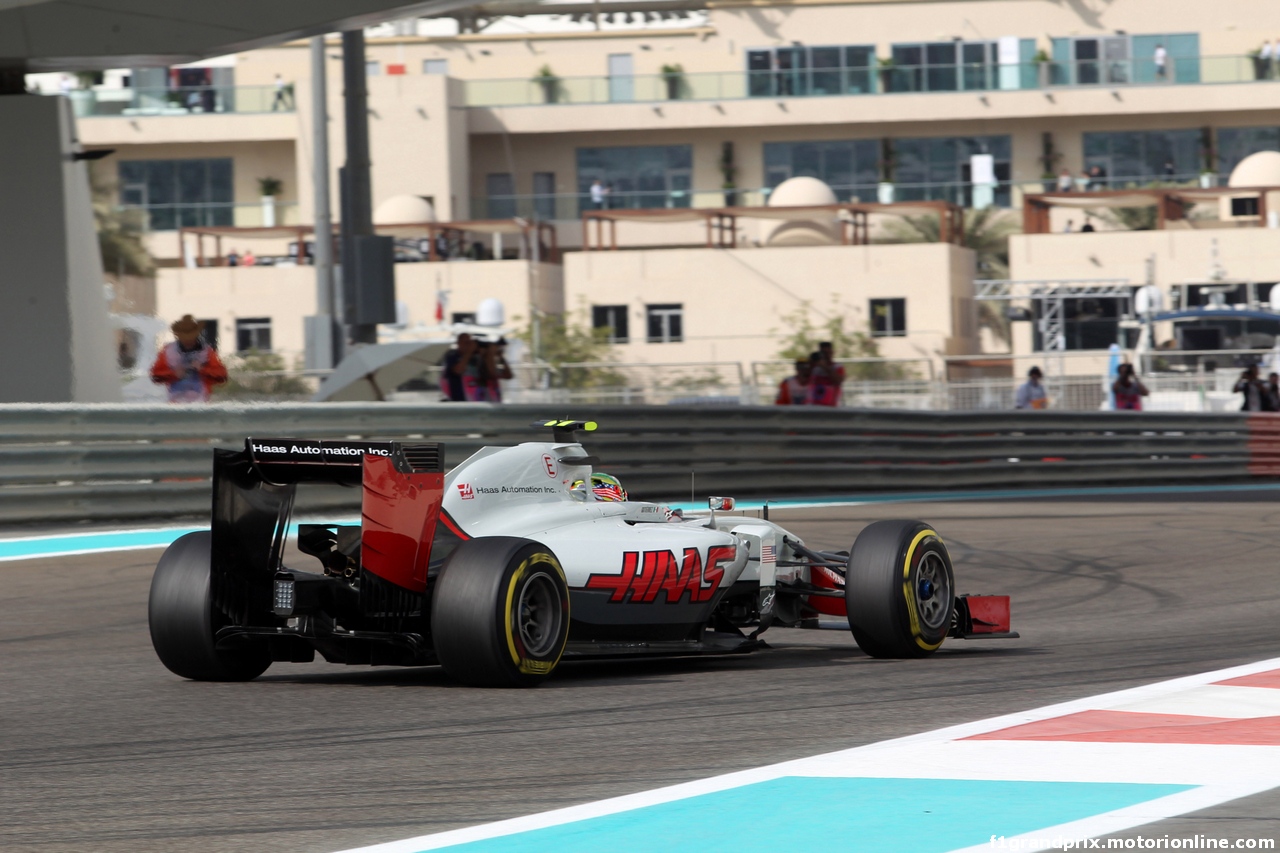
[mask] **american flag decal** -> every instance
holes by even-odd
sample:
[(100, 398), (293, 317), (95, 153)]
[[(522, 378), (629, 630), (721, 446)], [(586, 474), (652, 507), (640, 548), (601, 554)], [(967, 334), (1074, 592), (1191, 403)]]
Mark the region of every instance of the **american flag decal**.
[(774, 544), (762, 544), (761, 551), (761, 562), (776, 562), (776, 552)]

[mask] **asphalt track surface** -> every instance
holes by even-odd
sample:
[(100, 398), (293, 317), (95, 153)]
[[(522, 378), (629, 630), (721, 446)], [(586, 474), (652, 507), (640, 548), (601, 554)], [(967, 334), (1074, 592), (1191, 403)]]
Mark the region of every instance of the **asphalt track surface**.
[[(434, 668), (398, 670), (279, 663), (252, 684), (197, 684), (169, 675), (150, 650), (145, 601), (157, 550), (0, 563), (4, 605), (0, 636), (0, 851), (331, 851), (512, 817), (805, 756), (1280, 655), (1280, 508), (1270, 495), (1214, 495), (1212, 499), (979, 502), (810, 509), (773, 513), (813, 545), (846, 548), (860, 528), (876, 518), (920, 517), (936, 525), (951, 547), (960, 592), (1009, 592), (1021, 641), (949, 642), (932, 659), (878, 662), (863, 655), (845, 632), (771, 630), (771, 650), (750, 656), (562, 666), (550, 683), (533, 691), (495, 691), (459, 687)], [(1166, 833), (1280, 839), (1280, 792), (1274, 791), (1126, 833), (1122, 837)], [(785, 804), (802, 820), (811, 804)]]

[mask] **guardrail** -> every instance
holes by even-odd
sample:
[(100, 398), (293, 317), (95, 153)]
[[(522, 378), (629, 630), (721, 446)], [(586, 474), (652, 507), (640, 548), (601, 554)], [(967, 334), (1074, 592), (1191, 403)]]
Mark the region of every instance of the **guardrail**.
[[(849, 409), (813, 410), (767, 407), (599, 407), (549, 411), (547, 406), (363, 404), (288, 404), (263, 406), (0, 405), (0, 522), (73, 521), (208, 515), (212, 447), (242, 447), (245, 436), (316, 438), (361, 437), (445, 442), (447, 466), (456, 465), (480, 447), (541, 439), (530, 423), (552, 417), (591, 417), (603, 426), (586, 440), (591, 452), (640, 499), (681, 500), (694, 493), (763, 497), (928, 489), (1239, 482), (1280, 473), (1280, 415), (1014, 412), (915, 412)], [(355, 510), (359, 491), (332, 485), (299, 495), (302, 510)]]

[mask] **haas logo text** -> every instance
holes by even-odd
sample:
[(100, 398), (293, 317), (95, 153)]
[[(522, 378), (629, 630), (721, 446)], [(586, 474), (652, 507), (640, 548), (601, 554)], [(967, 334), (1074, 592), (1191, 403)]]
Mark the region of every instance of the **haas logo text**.
[(587, 589), (610, 591), (610, 603), (656, 603), (660, 593), (665, 604), (709, 602), (718, 590), (724, 574), (723, 564), (733, 561), (736, 550), (730, 546), (717, 546), (710, 548), (704, 565), (698, 548), (685, 548), (682, 560), (669, 550), (624, 553), (621, 574), (591, 574), (585, 585)]

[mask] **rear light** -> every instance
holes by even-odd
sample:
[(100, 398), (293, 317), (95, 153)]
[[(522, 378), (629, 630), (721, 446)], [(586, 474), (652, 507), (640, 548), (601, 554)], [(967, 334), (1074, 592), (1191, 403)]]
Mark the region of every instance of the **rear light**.
[(296, 606), (296, 587), (293, 579), (277, 579), (274, 583), (273, 610), (277, 616), (287, 617), (292, 615)]

